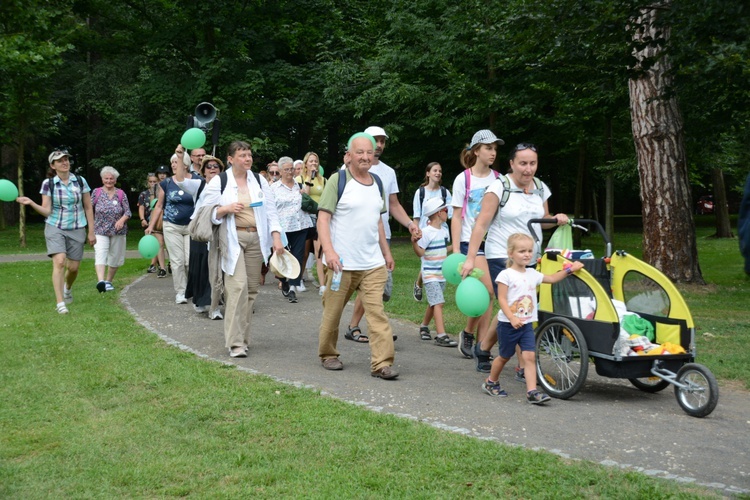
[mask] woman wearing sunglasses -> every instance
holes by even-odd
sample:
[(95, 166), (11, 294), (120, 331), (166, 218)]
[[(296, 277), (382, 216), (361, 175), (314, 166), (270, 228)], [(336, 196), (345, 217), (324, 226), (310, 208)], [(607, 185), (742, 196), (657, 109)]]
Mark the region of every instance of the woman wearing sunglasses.
[[(195, 241), (190, 239), (190, 253), (187, 282), (185, 293), (185, 299), (192, 299), (194, 310), (199, 313), (208, 312), (209, 319), (223, 319), (219, 305), (218, 295), (212, 305), (212, 286), (209, 276), (209, 243)], [(199, 173), (204, 179), (186, 178), (187, 167), (177, 172), (174, 177), (175, 182), (188, 193), (193, 196), (195, 207), (192, 218), (198, 214), (200, 209), (205, 203), (205, 189), (210, 181), (224, 170), (224, 165), (221, 160), (211, 155), (204, 155), (201, 161)], [(183, 158), (184, 148), (179, 144), (175, 152), (179, 158)]]
[[(538, 166), (538, 156), (536, 146), (530, 143), (521, 143), (514, 148), (509, 157), (509, 172), (496, 180), (488, 187), (471, 234), (466, 261), (463, 266), (462, 275), (467, 276), (475, 266), (477, 253), (485, 236), (484, 251), (489, 269), (495, 296), (497, 295), (497, 285), (494, 280), (501, 271), (505, 269), (508, 256), (507, 242), (510, 235), (516, 233), (529, 234), (527, 223), (532, 219), (556, 219), (558, 226), (567, 224), (569, 220), (565, 213), (550, 215), (548, 201), (551, 194), (549, 187), (535, 176)], [(497, 337), (494, 333), (497, 326), (497, 318), (494, 318), (487, 334), (480, 337), (481, 343), (477, 342), (473, 354), (477, 361), (477, 371), (489, 370), (490, 349), (497, 342)], [(536, 224), (534, 230), (540, 242), (542, 228), (554, 227), (555, 224), (540, 225)], [(523, 381), (523, 367), (518, 367), (515, 380)], [(542, 256), (537, 244), (536, 257)], [(501, 200), (505, 200), (504, 206), (500, 206)], [(507, 185), (508, 193), (504, 193)]]

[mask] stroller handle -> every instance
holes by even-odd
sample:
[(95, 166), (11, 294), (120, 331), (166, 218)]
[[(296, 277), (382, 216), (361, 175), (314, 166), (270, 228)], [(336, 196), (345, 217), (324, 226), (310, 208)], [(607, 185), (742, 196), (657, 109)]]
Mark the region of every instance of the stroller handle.
[[(612, 247), (611, 240), (601, 224), (597, 220), (591, 219), (570, 219), (570, 225), (576, 225), (593, 226), (599, 232), (605, 243), (606, 253), (605, 257), (610, 257), (612, 253)], [(557, 224), (557, 219), (530, 219), (527, 224), (530, 233), (536, 243), (540, 243), (535, 231), (532, 228), (532, 224)]]

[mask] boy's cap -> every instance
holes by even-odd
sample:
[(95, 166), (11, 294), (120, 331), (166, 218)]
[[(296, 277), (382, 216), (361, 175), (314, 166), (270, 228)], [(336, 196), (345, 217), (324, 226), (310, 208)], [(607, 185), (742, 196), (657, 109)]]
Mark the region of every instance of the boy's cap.
[(435, 198), (431, 198), (425, 201), (424, 203), (422, 212), (423, 216), (428, 217), (438, 212), (446, 207), (446, 206), (441, 197), (437, 197)]

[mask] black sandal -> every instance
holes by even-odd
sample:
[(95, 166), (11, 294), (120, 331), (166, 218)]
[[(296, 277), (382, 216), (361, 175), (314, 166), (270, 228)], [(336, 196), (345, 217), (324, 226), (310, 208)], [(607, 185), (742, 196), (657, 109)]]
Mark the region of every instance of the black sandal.
[(421, 340), (432, 340), (432, 337), (430, 332), (429, 327), (420, 327), (420, 332), (419, 330)]
[[(347, 330), (345, 334), (345, 338), (359, 343), (368, 343), (370, 338), (366, 335), (361, 333), (361, 329), (357, 326), (354, 327), (347, 327)], [(358, 331), (359, 333), (354, 334)]]

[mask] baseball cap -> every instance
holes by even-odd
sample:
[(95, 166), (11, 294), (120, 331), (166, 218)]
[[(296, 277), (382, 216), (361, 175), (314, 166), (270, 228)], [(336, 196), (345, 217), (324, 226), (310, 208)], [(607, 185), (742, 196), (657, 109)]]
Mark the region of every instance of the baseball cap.
[(49, 155), (48, 160), (48, 161), (50, 165), (55, 161), (67, 156), (67, 157), (71, 157), (71, 156), (67, 151), (63, 150), (55, 150)]
[(476, 132), (472, 138), (469, 149), (473, 148), (477, 144), (487, 144), (498, 143), (498, 145), (505, 145), (504, 141), (496, 136), (493, 132), (487, 129), (483, 129)]
[(167, 167), (163, 165), (162, 165), (158, 167), (157, 168), (155, 172), (158, 173), (165, 173), (169, 174), (170, 173), (170, 169)]
[(437, 197), (435, 198), (431, 198), (425, 201), (422, 210), (422, 216), (428, 217), (438, 212), (446, 207), (446, 206), (441, 197)]
[(376, 126), (370, 126), (364, 130), (364, 133), (368, 134), (373, 137), (382, 136), (386, 138), (389, 138), (384, 129), (380, 127)]

